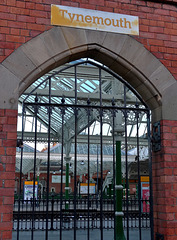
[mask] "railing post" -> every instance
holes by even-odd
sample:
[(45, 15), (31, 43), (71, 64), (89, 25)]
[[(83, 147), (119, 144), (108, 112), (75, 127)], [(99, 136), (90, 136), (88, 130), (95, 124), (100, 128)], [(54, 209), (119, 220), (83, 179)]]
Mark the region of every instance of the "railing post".
[(54, 216), (54, 196), (52, 196), (51, 202), (52, 206), (50, 207), (52, 207), (51, 212), (51, 226), (50, 230), (54, 230), (53, 226)]
[(65, 185), (65, 198), (66, 200), (65, 205), (65, 209), (68, 210), (69, 206), (69, 188), (70, 190), (69, 185), (69, 163), (71, 159), (71, 157), (65, 157), (66, 163), (66, 173), (65, 178), (66, 176)]
[(123, 227), (122, 219), (123, 215), (122, 208), (122, 195), (123, 197), (122, 189), (123, 191), (122, 180), (121, 163), (121, 143), (120, 141), (116, 141), (116, 187), (115, 185), (116, 191), (115, 190), (116, 196), (116, 210), (115, 214), (116, 228), (116, 240), (125, 240), (125, 237)]

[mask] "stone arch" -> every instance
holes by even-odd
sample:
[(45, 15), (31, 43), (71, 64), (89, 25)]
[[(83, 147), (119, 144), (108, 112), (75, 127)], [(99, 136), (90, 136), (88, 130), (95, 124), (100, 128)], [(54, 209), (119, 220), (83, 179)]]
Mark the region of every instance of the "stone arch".
[[(103, 32), (97, 31), (63, 27), (55, 27), (50, 30), (43, 33), (24, 44), (13, 52), (9, 57), (4, 60), (0, 66), (0, 77), (3, 87), (0, 91), (1, 96), (0, 103), (0, 108), (13, 109), (17, 109), (18, 96), (39, 77), (48, 71), (67, 62), (83, 57), (90, 57), (104, 64), (128, 81), (142, 97), (153, 112), (153, 120), (168, 119), (177, 119), (174, 112), (177, 105), (177, 100), (174, 98), (177, 86), (176, 81), (171, 74), (159, 60), (154, 56), (140, 43), (130, 36), (121, 34)], [(170, 103), (171, 108), (167, 107)]]

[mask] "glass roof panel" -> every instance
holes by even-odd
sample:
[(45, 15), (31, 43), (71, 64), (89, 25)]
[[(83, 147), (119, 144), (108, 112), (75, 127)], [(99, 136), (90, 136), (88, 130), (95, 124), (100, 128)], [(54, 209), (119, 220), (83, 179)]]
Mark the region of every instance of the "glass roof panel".
[[(38, 79), (20, 96), (19, 100), (20, 104), (24, 101), (30, 103), (35, 103), (36, 93), (38, 96), (38, 101), (41, 103), (49, 103), (49, 81), (48, 77), (50, 76), (51, 80), (51, 102), (57, 104), (61, 104), (63, 98), (65, 102), (65, 104), (72, 105), (65, 110), (63, 126), (66, 133), (69, 130), (70, 137), (74, 137), (74, 110), (72, 107), (76, 100), (75, 97), (75, 79), (77, 79), (77, 104), (84, 105), (82, 104), (87, 104), (88, 97), (92, 106), (96, 106), (100, 104), (100, 87), (102, 91), (102, 106), (112, 106), (112, 101), (115, 101), (116, 106), (127, 107), (134, 107), (138, 103), (140, 108), (146, 108), (146, 106), (141, 103), (135, 94), (114, 75), (106, 69), (100, 69), (97, 67), (100, 66), (105, 67), (91, 59), (86, 63), (84, 58), (67, 64), (65, 66), (61, 66), (51, 71)], [(78, 110), (79, 128), (77, 134), (79, 135), (83, 134), (87, 135), (89, 126), (91, 135), (100, 135), (100, 121), (98, 111), (93, 108), (90, 123), (87, 122), (86, 110)], [(59, 142), (61, 138), (62, 118), (61, 109), (57, 107), (53, 107), (51, 117), (51, 132), (57, 137)], [(48, 124), (48, 108), (45, 106), (40, 106), (37, 116), (38, 120), (38, 132), (46, 132)], [(136, 137), (136, 117), (134, 112), (130, 111), (128, 115), (127, 127), (128, 133), (128, 137)], [(25, 131), (30, 131), (34, 132), (34, 107), (30, 106), (26, 106), (26, 115), (30, 115), (26, 119), (26, 124)], [(110, 111), (103, 114), (103, 136), (111, 136), (111, 124), (112, 124)], [(142, 136), (147, 133), (146, 125), (146, 114), (139, 117), (139, 128)], [(119, 120), (124, 132), (124, 115), (121, 113)], [(80, 65), (71, 66), (73, 63), (80, 64)], [(101, 87), (99, 80), (101, 77)], [(99, 64), (98, 66), (94, 64)]]

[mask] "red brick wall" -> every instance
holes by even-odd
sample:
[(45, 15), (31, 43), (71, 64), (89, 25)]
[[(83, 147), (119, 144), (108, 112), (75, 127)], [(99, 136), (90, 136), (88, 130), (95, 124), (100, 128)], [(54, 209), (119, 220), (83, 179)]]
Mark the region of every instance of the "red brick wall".
[(162, 147), (161, 151), (154, 154), (155, 163), (153, 163), (153, 169), (154, 203), (154, 212), (155, 228), (155, 232), (159, 232), (165, 235), (165, 239), (172, 240), (177, 240), (177, 201), (176, 203), (177, 195), (177, 147), (176, 149), (177, 143), (177, 121), (172, 121), (162, 120), (161, 123), (161, 129), (162, 137), (161, 135), (162, 143)]
[[(50, 173), (49, 176), (49, 192), (51, 192), (51, 188), (55, 187), (53, 188), (55, 188), (55, 192), (58, 194), (60, 193), (61, 189), (61, 184), (59, 183), (52, 183), (52, 175), (54, 174)], [(47, 173), (40, 173), (39, 177), (39, 181), (44, 180), (47, 182)], [(69, 186), (71, 189), (73, 193), (74, 190), (74, 179), (71, 175), (70, 177), (70, 181)], [(30, 173), (30, 180), (33, 180), (33, 173)], [(62, 188), (64, 193), (65, 191), (65, 183), (63, 183), (63, 187)], [(59, 175), (61, 174), (56, 174), (56, 176)], [(80, 176), (77, 176), (77, 180), (79, 177)]]
[[(96, 0), (76, 0), (72, 1), (46, 0), (0, 0), (0, 63), (17, 48), (24, 43), (41, 33), (51, 28), (50, 21), (50, 3), (99, 10), (139, 16), (140, 26), (140, 33), (139, 37), (134, 37), (140, 42), (162, 62), (166, 66), (177, 80), (177, 11), (176, 6), (161, 3), (163, 0), (157, 3), (139, 0), (122, 0), (118, 1)], [(155, 230), (168, 236), (168, 240), (176, 240), (177, 232), (175, 228), (177, 227), (177, 179), (176, 175), (177, 171), (177, 122), (173, 121), (162, 121), (162, 150), (154, 155), (153, 163), (154, 187), (154, 206)], [(12, 217), (12, 213), (14, 190), (16, 139), (16, 121), (17, 111), (7, 110), (0, 110), (0, 217), (0, 239), (11, 239)], [(169, 3), (177, 3), (177, 1), (167, 1)]]
[(27, 0), (23, 1), (11, 0), (0, 0), (0, 62), (2, 61), (17, 48), (22, 44), (39, 34), (51, 28), (50, 21), (50, 7), (51, 3), (98, 10), (133, 15), (139, 16), (140, 24), (140, 36), (135, 38), (140, 42), (160, 60), (171, 72), (177, 79), (177, 16), (176, 6), (168, 4), (163, 4), (160, 2), (173, 3), (177, 3), (177, 1), (160, 1), (157, 3), (139, 0), (114, 1), (100, 0), (87, 0), (89, 1), (81, 0), (68, 1), (52, 0)]
[(16, 131), (17, 129), (17, 110), (0, 110), (0, 239), (11, 239), (12, 220), (13, 204), (14, 200), (15, 172), (15, 162), (17, 135)]

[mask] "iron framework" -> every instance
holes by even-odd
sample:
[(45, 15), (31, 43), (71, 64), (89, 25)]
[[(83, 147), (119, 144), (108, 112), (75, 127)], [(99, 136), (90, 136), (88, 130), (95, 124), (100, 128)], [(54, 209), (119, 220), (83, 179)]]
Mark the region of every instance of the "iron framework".
[[(23, 148), (21, 148), (21, 160), (19, 164), (19, 170), (20, 174), (18, 195), (14, 205), (14, 229), (17, 233), (17, 239), (20, 239), (21, 230), (31, 230), (31, 240), (35, 239), (35, 229), (40, 229), (45, 230), (45, 239), (49, 239), (49, 230), (58, 229), (58, 235), (60, 240), (64, 239), (63, 231), (67, 229), (73, 229), (72, 239), (77, 240), (78, 228), (85, 228), (87, 232), (86, 240), (91, 239), (91, 231), (95, 228), (99, 228), (100, 232), (99, 237), (100, 240), (104, 239), (103, 229), (113, 228), (113, 232), (112, 236), (114, 240), (118, 240), (118, 233), (116, 227), (117, 221), (122, 221), (123, 227), (126, 231), (125, 236), (127, 240), (131, 240), (131, 227), (137, 227), (139, 240), (142, 240), (142, 232), (144, 228), (150, 227), (150, 239), (153, 240), (153, 219), (151, 153), (150, 138), (150, 112), (147, 105), (135, 90), (122, 78), (106, 67), (101, 65), (94, 61), (88, 60), (82, 60), (67, 65), (51, 72), (36, 81), (21, 97), (19, 101), (22, 105), (21, 117), (22, 119), (21, 140), (24, 141), (28, 118), (31, 118), (30, 122), (32, 127), (34, 146), (34, 152), (32, 164), (28, 170), (32, 172), (33, 180), (32, 195), (31, 199), (24, 200), (22, 185), (23, 167)], [(45, 197), (37, 196), (35, 192), (35, 182), (39, 181), (40, 167), (37, 156), (37, 150), (40, 133), (42, 130), (45, 135), (45, 141), (47, 141), (46, 160), (46, 188)], [(61, 146), (61, 150), (58, 161), (61, 169), (58, 173), (60, 177), (60, 184), (59, 199), (50, 198), (51, 182), (50, 183), (51, 172), (51, 143), (55, 138)], [(150, 186), (150, 195), (144, 200), (142, 193), (140, 156), (141, 138), (145, 140), (148, 151)], [(85, 195), (81, 195), (79, 191), (81, 180), (79, 176), (78, 161), (78, 139), (83, 138), (87, 146), (86, 163), (87, 187)], [(138, 193), (135, 200), (129, 197), (129, 183), (128, 166), (129, 156), (128, 151), (133, 148), (136, 148), (136, 161), (138, 188)], [(122, 204), (116, 200), (123, 194), (121, 185), (117, 185), (116, 176), (118, 163), (116, 145), (118, 141), (125, 154), (125, 167), (123, 179), (126, 183), (124, 187), (126, 193), (124, 197), (122, 210), (118, 212), (117, 205)], [(99, 151), (97, 162), (97, 180), (95, 184), (94, 195), (89, 186), (95, 181), (92, 179), (93, 169), (92, 155), (90, 153), (90, 147), (94, 137), (96, 146)], [(106, 136), (110, 146), (112, 146), (112, 154), (109, 166), (110, 181), (106, 187), (106, 179), (103, 174), (105, 154), (102, 148), (107, 144), (105, 140)], [(74, 143), (73, 169), (72, 173), (73, 183), (72, 190), (69, 186), (69, 166), (71, 158), (71, 147)], [(132, 136), (135, 142), (131, 145), (129, 141)], [(110, 192), (107, 196), (105, 188), (110, 188)], [(100, 175), (98, 185), (98, 166)], [(144, 204), (150, 206), (144, 210)], [(121, 162), (118, 168), (121, 169)], [(65, 183), (63, 178), (65, 174)]]

